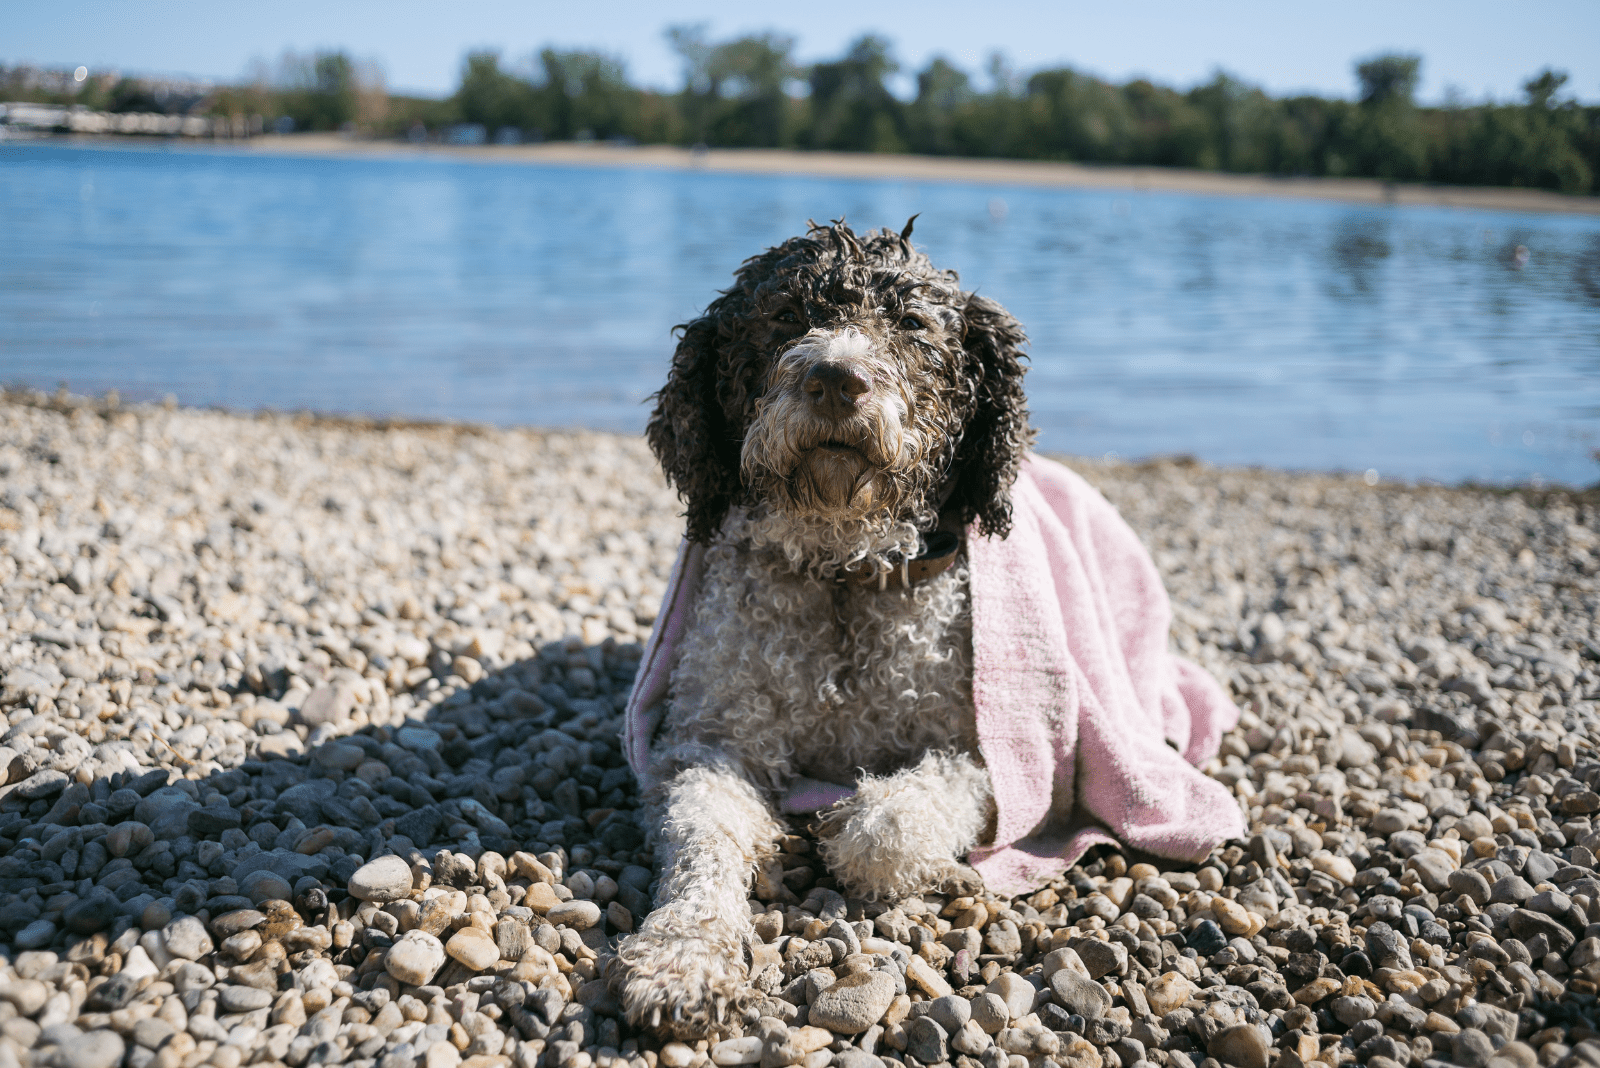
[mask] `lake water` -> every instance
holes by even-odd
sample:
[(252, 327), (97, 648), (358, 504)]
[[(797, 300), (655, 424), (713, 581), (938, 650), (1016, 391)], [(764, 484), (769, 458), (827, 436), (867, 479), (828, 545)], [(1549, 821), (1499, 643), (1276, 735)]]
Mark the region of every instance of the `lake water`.
[(187, 404), (405, 415), (516, 424), (640, 430), (672, 350), (671, 326), (695, 315), (745, 257), (802, 229), (808, 217), (897, 227), (917, 211), (916, 243), (1022, 319), (1032, 337), (1031, 404), (1043, 448), (1082, 455), (1190, 453), (1213, 463), (1358, 470), (1411, 479), (1596, 482), (1600, 441), (1600, 219), (1405, 207), (864, 180), (484, 164), (432, 158), (352, 159), (288, 158), (189, 148), (102, 148), (0, 142), (0, 381), (148, 399), (171, 393)]

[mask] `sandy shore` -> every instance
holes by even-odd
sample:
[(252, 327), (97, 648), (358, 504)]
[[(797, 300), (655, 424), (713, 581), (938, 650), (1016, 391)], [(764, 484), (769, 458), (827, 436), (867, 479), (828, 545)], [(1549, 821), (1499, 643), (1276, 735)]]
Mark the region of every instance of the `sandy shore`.
[[(1208, 771), (1234, 790), (1252, 831), (1196, 865), (1102, 855), (1025, 899), (918, 897), (892, 904), (843, 900), (800, 831), (784, 845), (783, 872), (753, 893), (755, 1013), (746, 1036), (686, 1045), (630, 1032), (601, 979), (616, 940), (649, 911), (652, 871), (617, 725), (678, 539), (677, 506), (639, 438), (104, 406), (32, 395), (0, 400), (0, 1049), (0, 1065), (82, 1068), (345, 1064), (349, 1068), (688, 1068), (749, 1063), (810, 1068), (1217, 1068), (1324, 1066), (1522, 1068), (1593, 1065), (1600, 975), (1599, 782), (1594, 730), (1600, 652), (1597, 514), (1559, 492), (1542, 498), (1170, 463), (1075, 465), (1117, 505), (1150, 548), (1175, 602), (1174, 644), (1223, 679), (1245, 711)], [(831, 985), (865, 970), (886, 998), (848, 1023)]]
[(1538, 190), (1388, 184), (1368, 179), (1278, 178), (1170, 168), (1098, 166), (1051, 162), (751, 149), (713, 149), (700, 154), (670, 146), (621, 147), (605, 144), (556, 143), (513, 146), (410, 146), (393, 143), (353, 141), (330, 135), (309, 134), (259, 138), (246, 143), (249, 152), (320, 155), (429, 155), (492, 163), (622, 167), (743, 174), (774, 174), (1050, 188), (1078, 188), (1241, 197), (1285, 197), (1367, 204), (1401, 204), (1502, 211), (1600, 215), (1600, 197), (1574, 197)]

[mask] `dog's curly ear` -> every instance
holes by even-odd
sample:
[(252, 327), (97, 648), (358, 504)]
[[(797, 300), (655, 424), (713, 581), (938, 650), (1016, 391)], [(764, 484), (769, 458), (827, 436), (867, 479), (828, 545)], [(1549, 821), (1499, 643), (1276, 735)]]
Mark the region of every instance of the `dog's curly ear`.
[(1004, 537), (1010, 532), (1012, 513), (1010, 492), (1023, 458), (1036, 436), (1030, 426), (1023, 387), (1026, 336), (1020, 324), (997, 302), (969, 293), (964, 309), (966, 333), (963, 345), (970, 359), (969, 373), (976, 377), (975, 402), (954, 459), (955, 484), (944, 509), (956, 513), (963, 524), (976, 520), (981, 534)]
[(684, 325), (665, 386), (652, 397), (656, 404), (647, 426), (647, 441), (686, 506), (687, 536), (693, 542), (708, 543), (720, 527), (730, 506), (740, 497), (739, 442), (719, 400), (719, 311), (717, 302), (701, 317)]

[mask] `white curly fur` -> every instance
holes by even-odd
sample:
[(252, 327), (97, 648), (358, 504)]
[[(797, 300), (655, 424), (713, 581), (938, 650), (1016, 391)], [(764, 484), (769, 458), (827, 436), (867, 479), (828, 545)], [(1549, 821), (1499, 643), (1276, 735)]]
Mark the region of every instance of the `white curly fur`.
[(962, 878), (963, 873), (953, 861), (976, 845), (987, 827), (992, 806), (992, 790), (988, 774), (967, 753), (929, 752), (916, 765), (885, 776), (865, 776), (858, 782), (856, 795), (834, 806), (823, 818), (821, 849), (827, 866), (845, 885), (867, 897), (897, 899)]
[(780, 832), (775, 803), (798, 776), (857, 787), (857, 793), (824, 815), (824, 858), (850, 894), (892, 900), (943, 884), (971, 890), (975, 876), (957, 861), (984, 836), (993, 816), (992, 790), (979, 760), (971, 692), (971, 617), (965, 561), (907, 590), (848, 587), (824, 577), (846, 562), (883, 559), (916, 546), (916, 530), (908, 523), (797, 517), (758, 505), (733, 511), (707, 552), (707, 567), (671, 682), (667, 715), (650, 756), (664, 784), (652, 798), (660, 882), (656, 910), (619, 949), (619, 993), (631, 1021), (690, 1037), (723, 1029), (740, 999), (745, 975), (741, 943), (751, 930), (746, 895), (754, 865), (771, 851)]
[(744, 942), (752, 930), (745, 892), (753, 865), (773, 850), (780, 827), (748, 780), (727, 766), (697, 766), (684, 769), (667, 787), (663, 804), (651, 806), (646, 814), (656, 828), (656, 853), (663, 876), (658, 893), (661, 905), (649, 915), (639, 932), (619, 945), (618, 958), (624, 969), (620, 993), (634, 1023), (690, 1037), (702, 1035), (725, 1024), (745, 992)]

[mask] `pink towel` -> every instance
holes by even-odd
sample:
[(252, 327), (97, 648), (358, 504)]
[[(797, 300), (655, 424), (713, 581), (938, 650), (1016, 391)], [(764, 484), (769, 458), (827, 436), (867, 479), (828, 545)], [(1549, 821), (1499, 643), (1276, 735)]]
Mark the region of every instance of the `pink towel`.
[[(998, 815), (994, 843), (974, 850), (969, 858), (994, 893), (1013, 896), (1049, 883), (1093, 844), (1115, 842), (1173, 860), (1198, 860), (1220, 841), (1244, 834), (1242, 814), (1230, 791), (1194, 767), (1215, 755), (1222, 734), (1237, 723), (1238, 711), (1211, 675), (1168, 651), (1170, 604), (1149, 554), (1112, 506), (1081, 477), (1055, 462), (1032, 456), (1026, 460), (1013, 490), (1013, 530), (1005, 540), (967, 535), (973, 618), (974, 696), (980, 750), (993, 782)], [(703, 546), (683, 544), (624, 719), (625, 754), (643, 789), (656, 785), (648, 761), (649, 744), (663, 713), (676, 645), (690, 617), (704, 566)], [(785, 811), (814, 811), (849, 793), (841, 787), (801, 780), (781, 804)]]

